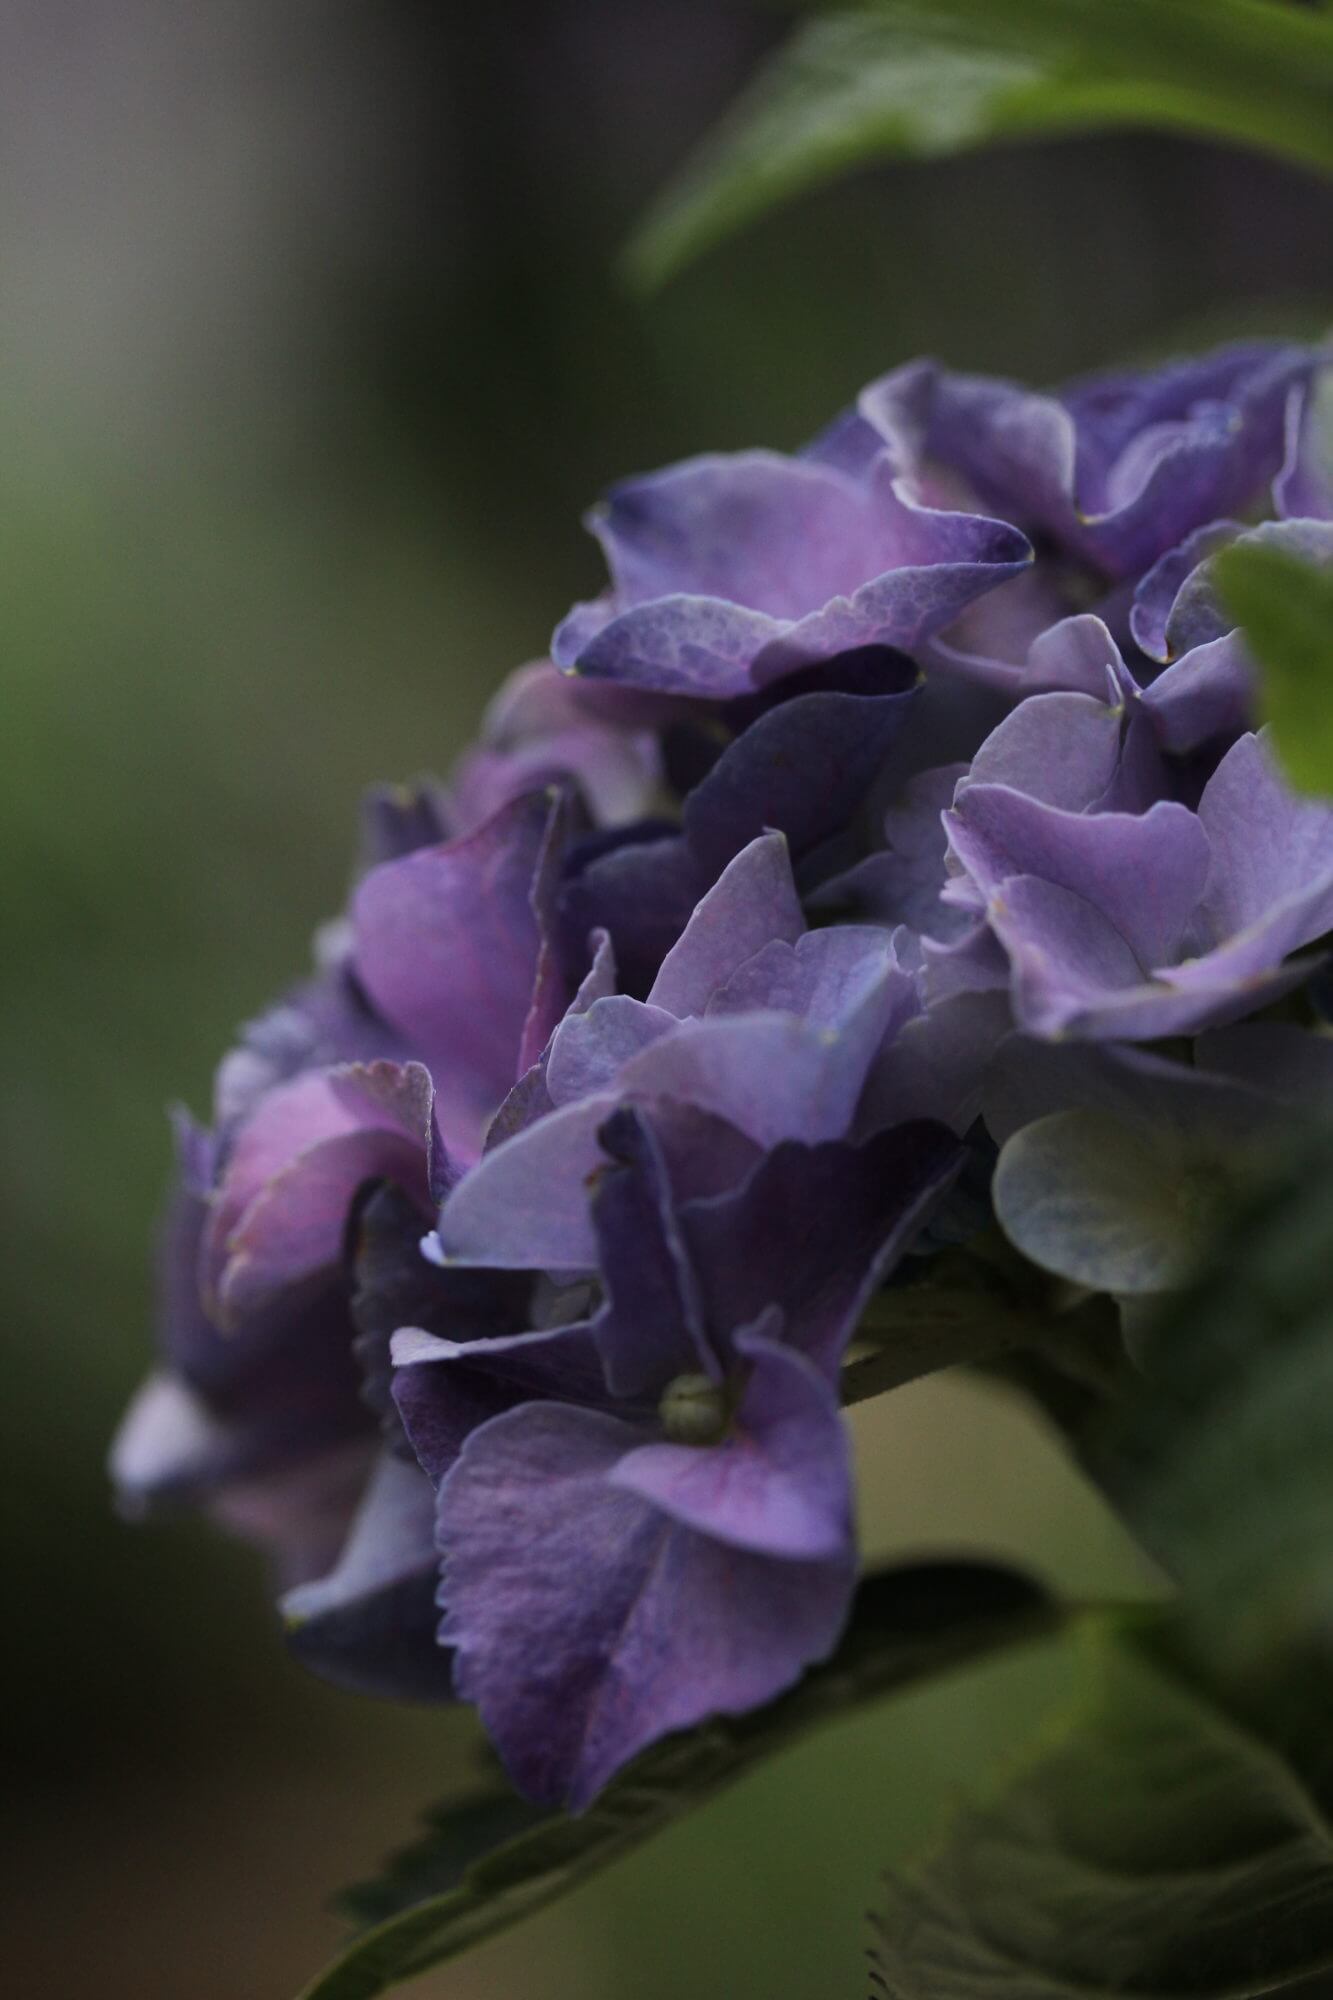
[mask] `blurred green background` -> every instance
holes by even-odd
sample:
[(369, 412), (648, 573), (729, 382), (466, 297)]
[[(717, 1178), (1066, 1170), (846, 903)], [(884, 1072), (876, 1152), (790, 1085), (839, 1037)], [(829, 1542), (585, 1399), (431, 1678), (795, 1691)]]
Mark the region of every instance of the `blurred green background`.
[[(177, 8), (161, 0), (15, 0), (0, 27), (0, 638), (4, 661), (4, 1145), (7, 1650), (7, 1992), (120, 2000), (286, 2000), (337, 1942), (324, 1897), (411, 1833), (414, 1808), (446, 1789), (471, 1740), (468, 1718), (388, 1710), (325, 1690), (285, 1661), (255, 1560), (194, 1523), (131, 1531), (111, 1515), (102, 1462), (117, 1413), (149, 1355), (149, 1234), (167, 1161), (166, 1100), (206, 1109), (211, 1068), (235, 1024), (302, 968), (307, 934), (341, 899), (363, 784), (449, 764), (505, 670), (542, 650), (555, 617), (599, 580), (577, 517), (609, 477), (708, 446), (795, 445), (870, 376), (918, 351), (1039, 380), (1235, 330), (1314, 328), (1333, 302), (1333, 218), (1325, 192), (1273, 164), (1162, 139), (1101, 140), (870, 174), (776, 216), (642, 306), (616, 290), (612, 256), (639, 207), (783, 29), (771, 12), (685, 0), (557, 0), (543, 9), (306, 0)], [(597, 2000), (852, 1995), (879, 1871), (1060, 1694), (1069, 1665), (1054, 1649), (883, 1708), (807, 1746), (530, 1927), (418, 1983), (421, 1995)], [(1009, 1550), (1081, 1593), (1138, 1590), (1144, 1581), (1118, 1531), (1018, 1406), (970, 1382), (927, 1384), (858, 1415), (869, 1548)]]

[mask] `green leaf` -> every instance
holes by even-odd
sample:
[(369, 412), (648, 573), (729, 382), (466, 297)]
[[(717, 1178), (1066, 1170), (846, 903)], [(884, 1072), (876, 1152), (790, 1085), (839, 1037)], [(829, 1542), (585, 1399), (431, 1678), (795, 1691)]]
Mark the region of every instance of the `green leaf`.
[(1324, 1132), (1307, 1140), (1293, 1132), (1283, 1173), (1231, 1221), (1201, 1276), (1147, 1332), (1140, 1351), (1144, 1377), (1139, 1392), (1091, 1427), (1084, 1452), (1146, 1543), (1159, 1552), (1186, 1588), (1179, 1616), (1213, 1673), (1233, 1687), (1249, 1682), (1294, 1640), (1333, 1621), (1333, 1143)]
[(1085, 1459), (1184, 1586), (1172, 1611), (1141, 1622), (1137, 1635), (1100, 1631), (1098, 1689), (1082, 1717), (988, 1810), (966, 1817), (923, 1871), (891, 1886), (879, 1957), (879, 1990), (891, 2000), (1079, 1999), (1135, 1994), (1159, 2000), (1239, 2000), (1265, 1992), (1312, 1998), (1333, 1984), (1333, 1625), (1333, 1136), (1293, 1133), (1282, 1172), (1233, 1219), (1201, 1276), (1136, 1340), (1143, 1368), (1135, 1394), (1069, 1408)]
[[(354, 1905), (394, 1913), (351, 1945), (339, 1961), (306, 1989), (304, 2000), (365, 2000), (444, 1961), (560, 1897), (811, 1728), (872, 1700), (1010, 1645), (1052, 1634), (1062, 1615), (1037, 1586), (1014, 1572), (985, 1564), (943, 1563), (892, 1568), (862, 1582), (844, 1640), (833, 1657), (770, 1707), (674, 1737), (646, 1753), (579, 1818), (549, 1813), (496, 1849), (463, 1866), (469, 1842), (502, 1804), (493, 1793), (436, 1816), (434, 1832), (397, 1863), (382, 1884), (355, 1892)], [(435, 1861), (441, 1888), (421, 1901), (408, 1901), (430, 1882)]]
[[(1107, 2000), (1132, 1994), (1166, 2000), (1245, 2000), (1245, 1996), (1287, 1992), (1311, 2000), (1333, 1976), (1333, 1833), (1318, 1802), (1284, 1756), (1131, 1642), (1100, 1633), (1096, 1694), (1065, 1736), (988, 1808), (965, 1817), (919, 1874), (891, 1882), (875, 1955), (875, 1990), (889, 2000)], [(1321, 1727), (1333, 1723), (1325, 1697)]]
[(1333, 795), (1333, 571), (1323, 570), (1276, 549), (1248, 543), (1225, 550), (1214, 559), (1222, 596), (1243, 628), (1263, 672), (1263, 703), (1279, 755), (1293, 784), (1305, 791)]
[(833, 14), (802, 27), (752, 85), (717, 132), (658, 202), (626, 254), (627, 274), (641, 287), (657, 284), (695, 255), (778, 203), (860, 165), (887, 156), (937, 157), (988, 144), (1121, 126), (1175, 129), (1255, 147), (1333, 172), (1333, 23), (1323, 11), (1299, 11), (1264, 0), (1003, 0), (880, 0), (858, 11)]

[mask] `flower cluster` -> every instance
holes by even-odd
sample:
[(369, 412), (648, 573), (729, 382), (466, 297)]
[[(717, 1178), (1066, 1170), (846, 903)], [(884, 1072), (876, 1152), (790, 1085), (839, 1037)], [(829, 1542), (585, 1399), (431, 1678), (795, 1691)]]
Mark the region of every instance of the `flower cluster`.
[(1127, 1302), (1175, 1282), (1213, 1185), (1297, 1103), (1333, 1093), (1333, 1042), (1321, 1027), (1318, 941), (1333, 928), (1333, 812), (1290, 793), (1253, 721), (1251, 667), (1213, 584), (1218, 549), (1254, 537), (1333, 561), (1333, 498), (1314, 420), (1321, 356), (1259, 343), (1046, 396), (916, 363), (877, 382), (803, 453), (707, 456), (616, 487), (592, 518), (611, 580), (506, 687), (449, 783), (369, 800), (361, 873), (343, 920), (322, 933), (314, 975), (246, 1031), (220, 1068), (211, 1130), (178, 1119), (179, 1172), (162, 1248), (162, 1358), (116, 1440), (113, 1472), (127, 1504), (187, 1497), (272, 1550), (294, 1649), (331, 1678), (379, 1693), (474, 1702), (519, 1786), (578, 1809), (638, 1750), (669, 1730), (768, 1701), (837, 1642), (856, 1574), (852, 1485), (840, 1393), (844, 1356), (871, 1296), (993, 1216), (1034, 1265)]

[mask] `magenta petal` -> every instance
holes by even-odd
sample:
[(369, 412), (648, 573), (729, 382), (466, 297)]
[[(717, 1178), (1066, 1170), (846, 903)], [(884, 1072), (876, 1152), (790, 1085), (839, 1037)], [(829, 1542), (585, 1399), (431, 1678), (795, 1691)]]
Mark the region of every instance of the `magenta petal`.
[(609, 1478), (619, 1461), (643, 1441), (643, 1431), (603, 1413), (554, 1405), (527, 1405), (475, 1431), (441, 1490), (438, 1523), (446, 1576), (443, 1638), (456, 1649), (455, 1681), (460, 1695), (475, 1702), (516, 1784), (535, 1799), (580, 1810), (633, 1755), (661, 1736), (719, 1713), (736, 1714), (773, 1698), (834, 1646), (844, 1621), (855, 1574), (852, 1561), (790, 1562), (743, 1552), (681, 1525)]
[(752, 1328), (736, 1333), (736, 1348), (752, 1368), (729, 1436), (711, 1448), (667, 1443), (642, 1445), (622, 1458), (610, 1474), (611, 1483), (649, 1499), (673, 1519), (739, 1549), (801, 1561), (820, 1561), (849, 1556), (853, 1532), (849, 1448), (836, 1391), (807, 1357), (779, 1343), (782, 1313), (773, 1307)]
[(352, 1196), (366, 1180), (393, 1179), (428, 1210), (430, 1199), (428, 1167), (432, 1128), (430, 1079), (421, 1065), (380, 1063), (309, 1073), (268, 1094), (237, 1137), (211, 1219), (204, 1254), (223, 1314), (231, 1318), (254, 1310), (284, 1286), (308, 1279), (339, 1259)]

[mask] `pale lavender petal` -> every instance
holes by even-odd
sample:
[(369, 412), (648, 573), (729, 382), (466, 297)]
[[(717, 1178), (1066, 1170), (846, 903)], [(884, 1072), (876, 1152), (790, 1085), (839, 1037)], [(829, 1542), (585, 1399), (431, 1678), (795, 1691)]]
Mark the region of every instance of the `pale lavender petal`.
[(620, 1101), (613, 1095), (600, 1095), (562, 1106), (487, 1152), (446, 1198), (440, 1216), (438, 1240), (448, 1261), (500, 1268), (569, 1270), (592, 1269), (598, 1253), (585, 1183), (605, 1162), (596, 1133)]
[(772, 939), (794, 944), (806, 929), (794, 883), (786, 838), (780, 833), (768, 833), (753, 840), (735, 856), (696, 907), (682, 935), (665, 958), (648, 996), (649, 1005), (681, 1018), (702, 1014), (711, 998), (730, 976)]
[(1010, 955), (1013, 973), (1011, 990), (1016, 1021), (1031, 1034), (1151, 1040), (1227, 1023), (1280, 997), (1309, 973), (1305, 964), (1238, 982), (1224, 973), (1210, 981), (1205, 960), (1196, 980), (1177, 968), (1148, 981), (1122, 936), (1094, 906), (1052, 883), (1028, 876), (1010, 881), (992, 906), (990, 922)]
[(870, 1060), (886, 1032), (900, 996), (887, 972), (838, 1031), (819, 1029), (797, 1018), (771, 1014), (720, 1016), (685, 1023), (632, 1060), (621, 1074), (621, 1089), (628, 1095), (674, 1097), (722, 1117), (765, 1148), (792, 1137), (811, 1143), (840, 1136), (849, 1129)]
[(1333, 927), (1333, 807), (1298, 797), (1283, 782), (1264, 737), (1250, 734), (1239, 738), (1220, 763), (1199, 801), (1199, 818), (1212, 844), (1213, 862), (1201, 908), (1204, 936), (1218, 944), (1250, 931), (1263, 933), (1269, 965)]
[(593, 1094), (609, 1091), (630, 1058), (679, 1025), (675, 1014), (619, 994), (596, 1001), (585, 1013), (568, 1015), (554, 1036), (545, 1074), (551, 1105), (561, 1107)]
[(969, 772), (959, 785), (959, 794), (976, 784), (1005, 786), (1059, 809), (1081, 813), (1098, 802), (1112, 783), (1119, 761), (1124, 710), (1105, 701), (1105, 686), (1098, 697), (1072, 692), (1034, 694), (1021, 702), (980, 747)]
[(1283, 465), (1274, 486), (1274, 498), (1280, 517), (1333, 519), (1333, 368), (1326, 367), (1316, 373), (1308, 385), (1293, 392), (1288, 404), (1285, 455)]
[(1142, 700), (1166, 751), (1183, 756), (1205, 744), (1236, 735), (1250, 726), (1253, 714), (1255, 683), (1253, 664), (1241, 634), (1237, 630), (1194, 648), (1165, 669), (1143, 693)]
[(898, 967), (890, 934), (882, 928), (846, 924), (808, 933), (792, 944), (775, 939), (741, 965), (709, 1003), (708, 1018), (770, 1010), (794, 1015), (815, 1028), (838, 1032), (857, 1016), (863, 1005), (882, 995), (885, 1002), (879, 1039), (892, 1035), (897, 1024), (917, 1008), (915, 982)]
[[(1113, 958), (1126, 966), (1136, 957), (1141, 970), (1168, 963), (1177, 955), (1207, 878), (1210, 864), (1209, 837), (1199, 819), (1176, 802), (1159, 802), (1143, 815), (1112, 813), (1085, 815), (1059, 811), (1004, 787), (979, 785), (963, 791), (948, 819), (951, 849), (987, 897), (1010, 900), (1005, 886), (1012, 877), (1033, 875), (1089, 905), (1123, 941)], [(1013, 912), (1003, 928), (991, 917), (1006, 942), (1014, 929)]]

